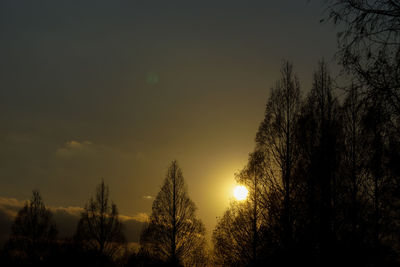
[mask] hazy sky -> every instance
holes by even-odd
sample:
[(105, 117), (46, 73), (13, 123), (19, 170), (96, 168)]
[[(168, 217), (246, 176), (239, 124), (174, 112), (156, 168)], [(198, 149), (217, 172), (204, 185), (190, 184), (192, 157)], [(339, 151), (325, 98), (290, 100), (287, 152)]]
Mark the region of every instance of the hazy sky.
[(330, 24), (320, 24), (319, 20), (325, 16), (320, 1), (295, 0), (263, 1), (209, 0), (195, 1), (135, 0), (58, 1), (0, 0), (0, 197), (21, 200), (30, 198), (32, 189), (39, 189), (46, 203), (54, 207), (83, 207), (103, 177), (110, 188), (111, 197), (123, 215), (130, 216), (151, 212), (152, 199), (160, 189), (168, 166), (173, 159), (177, 159), (183, 171), (190, 195), (198, 207), (198, 214), (205, 224), (209, 235), (215, 226), (217, 216), (221, 216), (228, 205), (236, 172), (246, 164), (248, 153), (252, 151), (256, 132), (263, 115), (269, 89), (279, 76), (279, 70), (283, 59), (291, 60), (306, 92), (310, 88), (312, 73), (321, 57), (331, 64), (336, 49), (335, 30)]

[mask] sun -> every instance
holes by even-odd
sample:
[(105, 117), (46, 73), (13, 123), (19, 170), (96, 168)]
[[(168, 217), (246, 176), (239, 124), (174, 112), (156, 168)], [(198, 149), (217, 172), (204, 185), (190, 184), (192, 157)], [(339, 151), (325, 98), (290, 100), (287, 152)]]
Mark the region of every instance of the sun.
[(234, 188), (233, 193), (234, 196), (237, 200), (241, 201), (246, 199), (248, 194), (248, 191), (246, 187), (242, 185), (239, 185)]

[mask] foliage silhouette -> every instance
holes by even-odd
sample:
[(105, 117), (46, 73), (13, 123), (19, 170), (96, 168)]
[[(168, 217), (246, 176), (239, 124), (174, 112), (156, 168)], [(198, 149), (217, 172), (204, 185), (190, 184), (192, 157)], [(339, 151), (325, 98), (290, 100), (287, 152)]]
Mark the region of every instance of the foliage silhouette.
[(285, 235), (284, 242), (286, 247), (289, 247), (292, 239), (293, 224), (292, 211), (292, 194), (294, 183), (292, 175), (295, 164), (297, 149), (296, 151), (295, 130), (300, 107), (300, 84), (298, 78), (294, 73), (292, 64), (286, 61), (282, 64), (281, 71), (281, 77), (277, 82), (274, 88), (271, 89), (271, 94), (266, 106), (265, 117), (259, 128), (256, 136), (257, 150), (262, 151), (265, 156), (269, 159), (267, 166), (268, 170), (266, 175), (267, 179), (274, 180), (274, 188), (282, 192), (283, 207), (281, 217), (283, 229)]
[[(354, 83), (347, 88), (342, 103), (334, 94), (333, 82), (325, 62), (321, 60), (313, 77), (313, 86), (305, 98), (301, 99), (300, 94), (292, 94), (293, 105), (290, 109), (292, 118), (288, 116), (285, 104), (290, 102), (281, 81), (272, 91), (268, 99), (265, 117), (257, 132), (255, 150), (249, 155), (248, 165), (236, 176), (237, 181), (246, 185), (250, 194), (246, 203), (233, 202), (218, 223), (213, 233), (215, 263), (224, 266), (290, 266), (294, 264), (305, 264), (309, 266), (335, 266), (343, 264), (351, 264), (357, 266), (397, 266), (400, 262), (400, 244), (398, 227), (400, 220), (399, 170), (394, 162), (399, 159), (399, 136), (385, 106), (385, 96), (363, 94), (363, 89)], [(283, 73), (289, 69), (286, 62)]]
[(195, 217), (196, 206), (189, 198), (181, 169), (178, 165), (177, 161), (172, 161), (165, 178), (163, 186), (153, 202), (152, 213), (150, 217), (148, 226), (143, 230), (140, 241), (144, 253), (149, 255), (154, 258), (175, 266), (181, 265), (186, 266), (201, 266), (206, 264), (205, 249), (205, 229), (201, 221)]
[(56, 245), (57, 231), (56, 226), (53, 220), (51, 211), (47, 208), (45, 206), (40, 195), (39, 191), (34, 190), (31, 200), (25, 204), (23, 208), (18, 213), (12, 225), (10, 238), (5, 245), (5, 250), (10, 259), (11, 262), (17, 263), (17, 265), (30, 265), (45, 264), (48, 260), (52, 252), (52, 246)]
[(337, 35), (339, 43), (338, 56), (341, 63), (345, 71), (350, 73), (359, 83), (368, 94), (379, 94), (383, 96), (388, 105), (387, 108), (392, 115), (400, 116), (400, 30), (398, 26), (400, 22), (400, 6), (397, 1), (387, 0), (361, 1), (347, 0), (328, 0), (327, 5), (329, 13), (328, 19), (334, 23), (340, 25), (340, 30)]
[[(252, 203), (251, 201), (239, 202), (236, 201), (231, 203), (230, 207), (218, 221), (216, 226), (213, 232), (212, 239), (214, 247), (214, 264), (220, 266), (245, 266), (253, 264), (257, 261), (257, 244), (255, 241), (254, 217)], [(256, 229), (256, 234), (258, 234), (258, 229)], [(256, 253), (253, 252), (255, 248)]]
[[(344, 71), (351, 83), (344, 87), (342, 99), (335, 95), (334, 82), (324, 61), (320, 62), (313, 76), (313, 85), (303, 99), (300, 93), (300, 82), (294, 73), (292, 64), (286, 61), (282, 64), (280, 78), (272, 89), (266, 105), (264, 117), (256, 133), (255, 146), (244, 168), (236, 174), (236, 181), (247, 186), (250, 195), (244, 202), (233, 201), (217, 223), (212, 235), (214, 250), (213, 264), (219, 266), (290, 266), (294, 265), (323, 266), (351, 265), (356, 266), (400, 266), (400, 260), (400, 33), (400, 3), (389, 0), (328, 0), (329, 19), (342, 27), (338, 35), (339, 46), (338, 55)], [(1, 254), (2, 262), (7, 266), (33, 265), (64, 266), (76, 265), (105, 266), (204, 266), (210, 264), (207, 257), (204, 226), (196, 216), (196, 206), (189, 198), (182, 171), (174, 160), (169, 167), (163, 185), (154, 202), (148, 224), (141, 233), (139, 252), (126, 256), (126, 260), (117, 261), (116, 256), (122, 252), (125, 241), (116, 205), (109, 202), (109, 189), (103, 182), (97, 187), (96, 196), (90, 200), (82, 214), (74, 240), (57, 240), (57, 233), (50, 210), (46, 208), (38, 192), (34, 190), (32, 200), (20, 210), (12, 226), (12, 233)]]
[(118, 216), (117, 206), (113, 203), (110, 203), (108, 185), (107, 187), (103, 180), (97, 187), (95, 198), (91, 198), (85, 207), (78, 224), (75, 238), (81, 245), (84, 249), (93, 251), (111, 258), (117, 254), (122, 248), (122, 246), (125, 242), (125, 238), (122, 231), (122, 223)]

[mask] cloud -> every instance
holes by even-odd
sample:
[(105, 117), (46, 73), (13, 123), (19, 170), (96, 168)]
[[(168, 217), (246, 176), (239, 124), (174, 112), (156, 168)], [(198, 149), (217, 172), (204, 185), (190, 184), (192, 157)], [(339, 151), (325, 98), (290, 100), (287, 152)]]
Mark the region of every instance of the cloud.
[[(51, 210), (59, 232), (59, 236), (63, 238), (63, 237), (72, 236), (76, 230), (76, 226), (83, 208), (79, 207), (55, 207), (49, 206), (48, 208)], [(14, 219), (18, 212), (28, 201), (24, 201), (18, 200), (14, 198), (8, 198), (0, 197), (0, 243), (5, 242), (11, 232), (11, 226)]]
[(80, 216), (80, 214), (85, 210), (81, 207), (71, 206), (67, 207), (49, 207), (52, 212), (57, 213), (65, 213), (76, 216)]
[(71, 157), (75, 156), (79, 154), (86, 154), (90, 152), (93, 147), (93, 143), (89, 141), (85, 141), (81, 142), (73, 140), (69, 141), (67, 141), (64, 145), (56, 150), (56, 156), (61, 157)]
[(0, 248), (8, 238), (11, 231), (11, 226), (13, 221), (13, 217), (0, 208)]
[(73, 141), (70, 141), (66, 143), (66, 147), (75, 148), (79, 148), (86, 145), (90, 145), (93, 143), (89, 141), (84, 141), (81, 143), (77, 141), (71, 140)]
[(26, 201), (21, 201), (14, 198), (8, 198), (0, 197), (0, 208), (1, 212), (7, 216), (12, 218), (16, 216), (19, 210), (25, 205)]
[[(60, 238), (71, 237), (75, 234), (76, 229), (81, 213), (85, 210), (81, 207), (72, 206), (64, 207), (59, 207), (49, 206), (48, 208), (52, 211), (55, 222), (56, 223)], [(13, 198), (0, 197), (0, 245), (4, 243), (8, 238), (11, 231), (11, 226), (19, 210), (24, 206), (27, 201), (23, 201)], [(128, 242), (138, 242), (140, 237), (140, 232), (148, 219), (148, 215), (145, 213), (139, 213), (134, 216), (119, 215), (122, 222), (125, 235)]]
[(149, 215), (146, 213), (140, 213), (136, 214), (133, 218), (135, 220), (141, 222), (148, 222), (149, 220)]
[(140, 212), (133, 216), (119, 215), (120, 219), (124, 222), (125, 221), (134, 220), (140, 222), (145, 223), (149, 221), (149, 216), (148, 214), (143, 212)]

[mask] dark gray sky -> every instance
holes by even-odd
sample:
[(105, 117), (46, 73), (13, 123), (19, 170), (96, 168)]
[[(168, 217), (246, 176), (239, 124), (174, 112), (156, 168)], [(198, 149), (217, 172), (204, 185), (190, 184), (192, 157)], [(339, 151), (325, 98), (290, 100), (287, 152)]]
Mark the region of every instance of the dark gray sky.
[(324, 16), (320, 1), (293, 0), (267, 1), (206, 0), (180, 1), (151, 0), (133, 1), (102, 0), (90, 1), (22, 1), (6, 0), (0, 2), (0, 197), (21, 200), (30, 199), (31, 189), (39, 189), (46, 203), (54, 207), (83, 207), (102, 177), (110, 187), (111, 197), (117, 204), (121, 214), (134, 217), (151, 212), (152, 197), (158, 193), (169, 163), (176, 158), (181, 166), (192, 198), (199, 208), (198, 213), (211, 234), (217, 218), (227, 208), (234, 181), (234, 173), (245, 165), (248, 154), (253, 149), (255, 133), (263, 116), (269, 89), (278, 77), (283, 58), (292, 61), (305, 93), (310, 88), (312, 73), (323, 56), (334, 71), (333, 58), (336, 49), (335, 30), (331, 25), (318, 23)]

